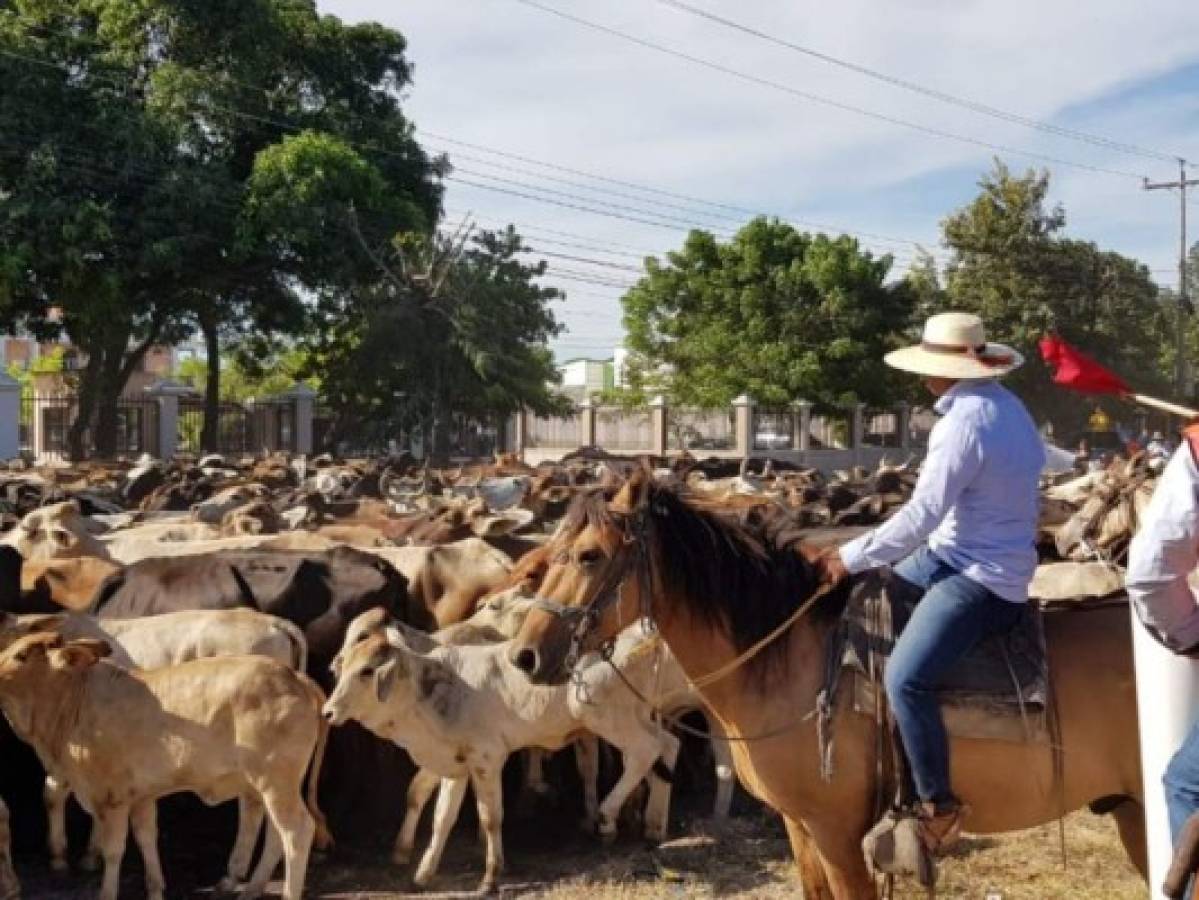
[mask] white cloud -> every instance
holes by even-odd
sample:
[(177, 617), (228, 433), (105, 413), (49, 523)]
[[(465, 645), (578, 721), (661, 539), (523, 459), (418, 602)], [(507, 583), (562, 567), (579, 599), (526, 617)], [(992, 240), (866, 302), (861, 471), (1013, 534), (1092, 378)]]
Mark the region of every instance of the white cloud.
[[(827, 224), (917, 239), (935, 247), (939, 219), (969, 197), (994, 153), (803, 100), (664, 56), (507, 0), (410, 0), (402, 5), (375, 0), (324, 0), (320, 7), (349, 21), (376, 19), (405, 33), (416, 72), (406, 108), (420, 128), (539, 159), (709, 199)], [(789, 40), (982, 103), (1170, 153), (1183, 153), (1199, 144), (1199, 103), (1170, 83), (1170, 74), (1199, 61), (1199, 4), (1162, 0), (1095, 0), (1085, 5), (1027, 0), (918, 0), (901, 4), (854, 0), (818, 5), (768, 0), (736, 5), (694, 0), (696, 4)], [(804, 91), (983, 140), (1094, 165), (1169, 178), (1177, 172), (1170, 164), (1112, 152), (982, 116), (873, 81), (715, 26), (648, 0), (610, 0), (604, 4), (544, 0), (566, 11)], [(1156, 269), (1170, 269), (1177, 242), (1177, 199), (1141, 191), (1136, 181), (1052, 165), (1055, 197), (1066, 205), (1072, 234), (1138, 256)], [(678, 244), (681, 233), (455, 185), (449, 191), (448, 206), (586, 235), (584, 243), (607, 241), (659, 251)], [(564, 351), (598, 353), (620, 341), (618, 288), (560, 282), (573, 295), (561, 310), (571, 332), (562, 342)], [(699, 217), (654, 202), (595, 197), (685, 219)], [(1119, 94), (1155, 78), (1163, 89), (1130, 99)], [(604, 276), (626, 282), (634, 273), (611, 271)], [(578, 194), (571, 186), (544, 182), (545, 187)], [(495, 171), (495, 175), (527, 182), (525, 175)], [(460, 167), (483, 172), (485, 166), (461, 160)], [(1036, 163), (1012, 154), (1013, 167)], [(635, 266), (632, 257), (604, 257)]]

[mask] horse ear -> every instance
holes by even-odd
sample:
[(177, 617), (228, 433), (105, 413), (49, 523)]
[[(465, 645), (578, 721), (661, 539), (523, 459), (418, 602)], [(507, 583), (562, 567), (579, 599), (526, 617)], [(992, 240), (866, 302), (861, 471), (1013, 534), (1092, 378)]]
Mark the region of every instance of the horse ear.
[(648, 502), (649, 492), (652, 485), (652, 472), (644, 467), (637, 467), (611, 502), (611, 510), (620, 514), (631, 514)]

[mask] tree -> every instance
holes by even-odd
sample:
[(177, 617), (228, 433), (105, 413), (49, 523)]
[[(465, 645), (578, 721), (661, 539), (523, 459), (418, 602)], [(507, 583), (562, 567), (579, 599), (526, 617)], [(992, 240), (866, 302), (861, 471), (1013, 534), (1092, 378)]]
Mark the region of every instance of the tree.
[(805, 234), (778, 220), (759, 218), (744, 226), (730, 242), (722, 243), (709, 233), (693, 230), (680, 250), (646, 262), (647, 273), (623, 298), (632, 390), (666, 392), (678, 403), (710, 408), (724, 406), (746, 392), (760, 403), (780, 405), (802, 398), (826, 407), (863, 402), (881, 405), (896, 399), (899, 382), (882, 367), (881, 358), (908, 325), (913, 297), (905, 284), (887, 284), (891, 257), (874, 258), (849, 237)]
[[(236, 348), (221, 361), (220, 396), (222, 402), (244, 403), (248, 400), (277, 397), (292, 389), (308, 367), (308, 360), (300, 349), (291, 349), (267, 358), (247, 358)], [(174, 375), (182, 382), (202, 392), (209, 381), (209, 364), (207, 360), (193, 357), (182, 361)]]
[(502, 232), (484, 231), (468, 239), (464, 235), (400, 236), (388, 248), (372, 253), (378, 266), (378, 280), (355, 297), (327, 293), (318, 304), (320, 323), (306, 343), (311, 361), (308, 371), (321, 373), (323, 394), (334, 412), (332, 442), (352, 435), (383, 443), (384, 436), (418, 432), (431, 459), (442, 456), (450, 420), (456, 416), (477, 419), (509, 415), (524, 406), (539, 414), (563, 413), (568, 403), (551, 388), (558, 377), (547, 341), (561, 330), (549, 306), (559, 292), (535, 284), (546, 265), (528, 266), (519, 260), (522, 243), (512, 227)]
[[(83, 433), (92, 426), (98, 453), (112, 452), (118, 394), (152, 344), (177, 340), (199, 325), (214, 359), (225, 337), (295, 332), (305, 324), (305, 291), (345, 286), (371, 270), (346, 229), (348, 210), (357, 208), (365, 227), (383, 235), (431, 228), (439, 209), (441, 165), (422, 153), (397, 99), (410, 74), (401, 35), (375, 24), (345, 26), (334, 17), (318, 15), (312, 0), (215, 0), (201, 4), (164, 0), (20, 0), (0, 8), (0, 196), (0, 325), (24, 325), (43, 338), (59, 330), (51, 309), (61, 309), (61, 326), (84, 352), (78, 417), (70, 431), (71, 452), (80, 453)], [(219, 393), (220, 367), (213, 367), (207, 389), (211, 406)]]
[(1051, 375), (1037, 354), (1037, 339), (1052, 331), (1127, 377), (1147, 393), (1164, 388), (1162, 363), (1165, 311), (1157, 288), (1143, 264), (1090, 243), (1064, 237), (1065, 211), (1059, 206), (1047, 209), (1048, 175), (1030, 171), (1016, 178), (1000, 163), (981, 181), (979, 197), (943, 221), (944, 241), (954, 254), (947, 268), (944, 308), (975, 312), (983, 318), (992, 339), (1012, 344), (1028, 361), (1009, 381), (1039, 421), (1051, 421), (1066, 434), (1079, 429), (1094, 405), (1078, 395), (1049, 385)]

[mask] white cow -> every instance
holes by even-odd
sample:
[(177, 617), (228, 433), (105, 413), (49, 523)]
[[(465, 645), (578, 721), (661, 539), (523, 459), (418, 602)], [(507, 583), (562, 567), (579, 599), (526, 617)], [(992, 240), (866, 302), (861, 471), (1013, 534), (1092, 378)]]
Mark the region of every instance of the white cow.
[[(573, 683), (560, 686), (533, 686), (506, 660), (507, 644), (438, 646), (424, 652), (409, 645), (407, 629), (393, 626), (346, 649), (336, 687), (325, 706), (326, 717), (336, 725), (355, 718), (374, 733), (403, 745), (421, 768), (409, 788), (407, 810), (392, 858), (403, 864), (411, 857), (418, 817), (434, 790), (440, 786), (432, 838), (413, 880), (422, 887), (433, 878), (469, 781), (475, 792), (481, 826), (487, 837), (487, 864), (480, 890), (492, 890), (503, 867), (501, 770), (510, 753), (523, 747), (561, 748), (585, 731), (599, 735), (621, 751), (625, 763), (622, 777), (599, 806), (601, 836), (613, 838), (620, 809), (632, 790), (647, 776), (651, 785), (646, 817), (646, 836), (661, 841), (666, 831), (670, 783), (680, 742), (653, 719), (647, 706), (617, 682), (614, 671), (596, 655), (582, 660)], [(650, 644), (635, 626), (618, 637), (612, 660), (642, 693), (653, 693), (657, 654), (646, 649)], [(426, 649), (429, 637), (418, 635), (416, 645)]]

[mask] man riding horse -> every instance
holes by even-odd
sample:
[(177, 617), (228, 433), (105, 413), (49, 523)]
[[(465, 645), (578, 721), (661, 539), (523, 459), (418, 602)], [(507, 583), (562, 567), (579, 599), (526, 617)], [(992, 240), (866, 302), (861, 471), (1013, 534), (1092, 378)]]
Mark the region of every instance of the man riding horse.
[(887, 365), (922, 376), (925, 387), (937, 398), (935, 409), (942, 416), (931, 432), (927, 455), (910, 501), (882, 526), (826, 554), (819, 561), (830, 583), (873, 568), (896, 564), (894, 573), (924, 593), (886, 664), (885, 688), (912, 772), (919, 803), (919, 831), (930, 852), (940, 851), (955, 841), (968, 810), (951, 791), (948, 741), (936, 691), (939, 678), (984, 638), (1011, 629), (1020, 617), (1037, 563), (1038, 482), (1045, 460), (1044, 444), (1022, 401), (996, 381), (1022, 364), (1022, 356), (1007, 346), (987, 342), (982, 321), (974, 315), (953, 312), (933, 316), (926, 322), (921, 343), (886, 355)]

